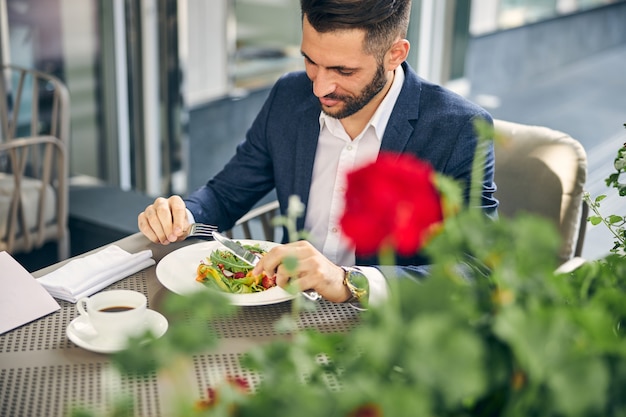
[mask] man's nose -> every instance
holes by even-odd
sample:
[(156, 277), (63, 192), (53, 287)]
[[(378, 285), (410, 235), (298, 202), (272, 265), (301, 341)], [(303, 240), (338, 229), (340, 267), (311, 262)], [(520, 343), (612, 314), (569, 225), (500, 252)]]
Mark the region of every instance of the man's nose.
[(313, 83), (313, 91), (316, 97), (320, 98), (332, 93), (336, 90), (336, 83), (332, 75), (328, 71), (322, 70), (317, 70), (315, 75), (312, 79)]

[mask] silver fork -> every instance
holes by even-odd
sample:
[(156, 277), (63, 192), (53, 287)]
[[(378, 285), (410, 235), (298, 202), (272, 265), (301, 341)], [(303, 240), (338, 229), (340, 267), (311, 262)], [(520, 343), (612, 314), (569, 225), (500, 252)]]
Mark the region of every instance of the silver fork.
[(187, 237), (213, 237), (212, 234), (213, 231), (217, 231), (217, 226), (199, 223), (191, 224), (187, 233)]

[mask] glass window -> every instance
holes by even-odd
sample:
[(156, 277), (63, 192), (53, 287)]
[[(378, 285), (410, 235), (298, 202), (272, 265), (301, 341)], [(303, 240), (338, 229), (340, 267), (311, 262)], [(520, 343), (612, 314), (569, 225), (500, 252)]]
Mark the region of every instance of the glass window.
[(269, 85), (279, 76), (285, 72), (303, 68), (303, 62), (300, 53), (301, 29), (299, 0), (238, 0), (233, 2), (236, 25), (236, 50), (234, 60), (234, 68), (233, 79), (235, 88), (253, 88)]
[(552, 18), (614, 3), (622, 2), (626, 0), (472, 0), (472, 16), (470, 26), (470, 32), (474, 36), (517, 27)]
[[(52, 0), (41, 2), (21, 0), (6, 0), (9, 52), (8, 62), (14, 65), (35, 69), (56, 76), (65, 82), (70, 93), (71, 118), (70, 139), (70, 168), (73, 175), (83, 175), (97, 178), (101, 176), (101, 160), (98, 153), (100, 133), (98, 94), (99, 90), (97, 55), (99, 44), (95, 0)], [(45, 100), (46, 91), (41, 91), (39, 100)], [(23, 100), (31, 100), (30, 95), (26, 95)], [(22, 117), (28, 117), (27, 112), (22, 112)]]

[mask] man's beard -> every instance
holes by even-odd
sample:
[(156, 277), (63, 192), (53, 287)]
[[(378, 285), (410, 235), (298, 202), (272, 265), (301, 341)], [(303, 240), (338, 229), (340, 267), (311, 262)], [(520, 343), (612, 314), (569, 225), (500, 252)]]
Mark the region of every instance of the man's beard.
[(364, 89), (361, 94), (355, 97), (339, 95), (332, 93), (324, 97), (331, 99), (340, 100), (344, 105), (342, 109), (335, 111), (331, 110), (327, 111), (322, 107), (322, 111), (329, 116), (338, 119), (342, 119), (350, 116), (356, 113), (369, 103), (385, 86), (387, 82), (385, 75), (385, 71), (383, 65), (378, 65), (377, 70), (372, 80)]

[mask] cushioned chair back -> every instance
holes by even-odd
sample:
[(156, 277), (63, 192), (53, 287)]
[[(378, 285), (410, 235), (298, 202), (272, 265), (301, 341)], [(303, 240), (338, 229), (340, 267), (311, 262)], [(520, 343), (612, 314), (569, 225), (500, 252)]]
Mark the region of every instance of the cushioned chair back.
[(500, 202), (499, 212), (501, 216), (513, 216), (521, 212), (536, 214), (553, 221), (561, 235), (562, 247), (559, 256), (561, 262), (565, 262), (573, 256), (579, 256), (582, 250), (586, 223), (587, 209), (583, 199), (583, 195), (587, 172), (587, 159), (585, 150), (580, 143), (565, 133), (550, 129), (546, 127), (524, 125), (495, 119), (494, 124), (496, 135), (495, 151), (496, 157), (495, 179), (497, 187), (496, 196)]

